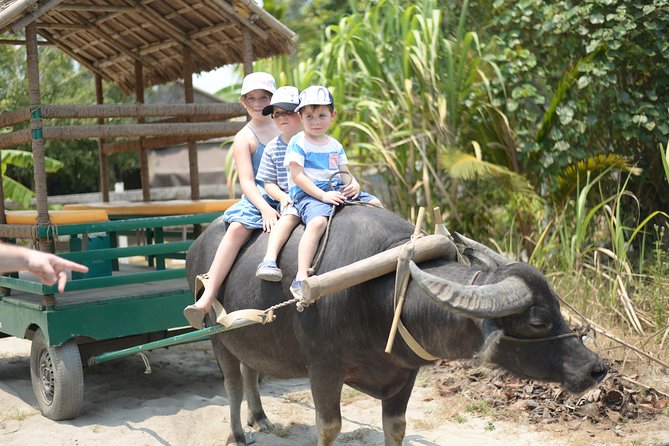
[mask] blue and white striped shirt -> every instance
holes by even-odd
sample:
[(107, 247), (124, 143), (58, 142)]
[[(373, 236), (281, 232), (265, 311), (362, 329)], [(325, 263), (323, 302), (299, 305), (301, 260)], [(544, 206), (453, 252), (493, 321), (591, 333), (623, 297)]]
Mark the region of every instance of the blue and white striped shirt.
[(284, 167), (284, 160), (286, 153), (287, 144), (283, 139), (281, 134), (279, 136), (271, 140), (266, 146), (261, 160), (256, 178), (257, 181), (277, 184), (283, 191), (288, 191), (288, 169)]
[[(298, 132), (290, 141), (287, 148), (283, 166), (289, 167), (292, 161), (303, 167), (306, 175), (312, 181), (319, 187), (324, 189), (332, 176), (340, 170), (340, 165), (347, 165), (348, 161), (342, 146), (337, 140), (328, 136), (328, 142), (324, 145), (318, 145), (308, 142), (305, 137), (304, 132)], [(293, 183), (292, 178), (288, 177), (289, 193), (291, 198), (295, 198), (296, 195), (301, 189)]]

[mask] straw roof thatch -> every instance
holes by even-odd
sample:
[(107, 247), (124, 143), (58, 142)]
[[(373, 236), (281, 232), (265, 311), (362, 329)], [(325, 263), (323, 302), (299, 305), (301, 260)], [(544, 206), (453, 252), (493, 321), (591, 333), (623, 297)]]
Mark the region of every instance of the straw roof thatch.
[[(0, 4), (0, 33), (21, 33), (27, 24), (34, 22), (39, 35), (106, 80), (114, 83), (127, 93), (135, 89), (135, 63), (141, 61), (145, 86), (183, 79), (184, 59), (184, 48), (191, 48), (193, 73), (211, 70), (227, 64), (245, 62), (249, 57), (243, 53), (252, 48), (252, 60), (293, 52), (295, 48), (294, 33), (251, 0), (3, 0)], [(245, 46), (244, 37), (250, 38), (251, 46)]]

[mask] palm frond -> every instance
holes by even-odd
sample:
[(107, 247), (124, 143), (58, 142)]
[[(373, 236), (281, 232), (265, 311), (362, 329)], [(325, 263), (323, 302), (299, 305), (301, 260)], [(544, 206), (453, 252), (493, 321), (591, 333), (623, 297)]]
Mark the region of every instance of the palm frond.
[(523, 176), (497, 164), (487, 162), (467, 153), (452, 150), (447, 152), (442, 159), (444, 169), (447, 170), (452, 177), (467, 180), (483, 179), (485, 180), (494, 179), (508, 192), (531, 196), (536, 196), (536, 193), (527, 179)]
[(15, 180), (9, 177), (3, 175), (2, 178), (3, 191), (6, 198), (18, 204), (25, 209), (29, 207), (31, 200), (34, 196), (33, 191)]
[(631, 165), (627, 159), (619, 155), (612, 153), (607, 154), (600, 154), (580, 161), (575, 164), (566, 167), (563, 173), (557, 177), (557, 189), (553, 194), (553, 201), (557, 203), (564, 203), (572, 194), (580, 179), (586, 178), (586, 174), (589, 172), (597, 174), (608, 169), (615, 171), (622, 171), (627, 172), (633, 175), (640, 175), (641, 169)]

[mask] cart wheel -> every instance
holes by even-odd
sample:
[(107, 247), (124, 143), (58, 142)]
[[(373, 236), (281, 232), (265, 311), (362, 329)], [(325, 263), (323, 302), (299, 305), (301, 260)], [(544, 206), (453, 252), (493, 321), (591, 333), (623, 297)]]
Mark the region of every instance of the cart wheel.
[(57, 347), (49, 347), (44, 337), (42, 330), (38, 329), (33, 338), (31, 348), (30, 363), (32, 387), (43, 415), (50, 419), (58, 421), (76, 417), (80, 411), (83, 401), (84, 388), (83, 383), (83, 370), (78, 346), (72, 339)]

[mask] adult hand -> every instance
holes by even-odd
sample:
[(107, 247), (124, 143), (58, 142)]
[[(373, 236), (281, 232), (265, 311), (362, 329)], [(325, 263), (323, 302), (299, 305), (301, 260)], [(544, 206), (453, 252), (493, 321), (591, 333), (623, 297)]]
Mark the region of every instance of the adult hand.
[(27, 261), (27, 269), (41, 279), (42, 283), (48, 285), (52, 285), (58, 281), (58, 289), (61, 293), (64, 291), (67, 279), (67, 275), (66, 271), (70, 270), (84, 273), (88, 271), (88, 267), (59, 257), (55, 255), (33, 250), (26, 250), (25, 256)]

